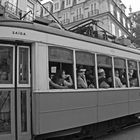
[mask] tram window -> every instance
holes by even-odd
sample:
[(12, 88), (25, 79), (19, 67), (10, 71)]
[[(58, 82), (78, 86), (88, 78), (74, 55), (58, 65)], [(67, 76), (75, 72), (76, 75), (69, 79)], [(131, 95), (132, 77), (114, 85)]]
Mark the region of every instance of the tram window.
[(28, 48), (19, 48), (19, 83), (22, 84), (28, 84), (28, 78), (29, 80), (28, 76), (29, 78), (28, 73), (29, 73), (28, 70)]
[(96, 84), (95, 71), (95, 55), (87, 52), (77, 51), (76, 54), (76, 59), (77, 75), (77, 87), (80, 88), (96, 88)]
[(125, 87), (127, 86), (126, 69), (126, 62), (125, 64), (126, 61), (124, 59), (120, 58), (114, 58), (114, 62), (115, 76), (115, 86), (116, 88)]
[(137, 62), (132, 60), (128, 60), (128, 72), (129, 86), (132, 87), (138, 87), (138, 73), (137, 66)]
[(73, 51), (71, 50), (66, 49), (62, 48), (54, 47), (55, 46), (50, 46), (49, 49), (49, 71), (50, 85), (50, 89), (61, 89), (70, 88), (74, 88), (73, 73)]
[(10, 84), (12, 83), (13, 73), (13, 49), (12, 47), (0, 46), (0, 84)]
[(98, 80), (99, 88), (108, 88), (113, 87), (114, 84), (113, 83), (112, 67), (112, 58), (108, 56), (102, 55), (97, 55), (97, 59), (98, 73)]

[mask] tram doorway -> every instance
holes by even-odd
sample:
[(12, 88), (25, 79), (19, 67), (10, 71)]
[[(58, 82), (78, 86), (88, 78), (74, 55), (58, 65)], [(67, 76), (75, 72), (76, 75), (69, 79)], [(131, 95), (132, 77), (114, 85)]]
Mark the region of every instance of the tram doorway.
[(30, 46), (15, 45), (1, 44), (0, 45), (0, 139), (5, 140), (30, 140), (31, 138), (31, 86), (31, 81), (30, 76), (31, 78), (30, 61)]

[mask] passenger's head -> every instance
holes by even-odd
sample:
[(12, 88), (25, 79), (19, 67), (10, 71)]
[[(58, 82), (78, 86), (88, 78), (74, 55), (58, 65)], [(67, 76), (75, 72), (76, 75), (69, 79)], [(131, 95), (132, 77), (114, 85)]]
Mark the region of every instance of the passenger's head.
[(64, 80), (66, 78), (66, 74), (65, 70), (62, 70), (61, 78), (62, 77)]
[(115, 76), (118, 77), (119, 77), (119, 71), (117, 70), (115, 70)]
[(133, 76), (134, 70), (133, 69), (129, 69), (128, 73), (129, 77), (132, 77)]
[(8, 75), (7, 72), (2, 72), (1, 74), (1, 78), (0, 79), (3, 80), (7, 80), (8, 79)]
[(78, 75), (82, 76), (86, 74), (85, 73), (86, 69), (82, 68), (81, 66), (80, 69), (79, 67), (77, 71)]
[(65, 70), (57, 70), (56, 74), (54, 75), (58, 78), (64, 78), (65, 76)]
[(99, 69), (98, 72), (99, 76), (104, 77), (106, 76), (105, 73), (104, 69)]

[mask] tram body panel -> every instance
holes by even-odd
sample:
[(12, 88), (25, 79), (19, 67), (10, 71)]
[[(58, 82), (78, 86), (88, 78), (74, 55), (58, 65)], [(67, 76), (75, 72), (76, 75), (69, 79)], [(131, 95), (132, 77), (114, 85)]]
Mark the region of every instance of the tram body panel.
[(109, 90), (105, 91), (100, 91), (98, 95), (98, 120), (99, 122), (107, 120), (112, 119), (123, 116), (128, 115), (129, 106), (128, 105), (128, 90)]
[(49, 82), (47, 78), (45, 77), (48, 77), (48, 50), (47, 44), (43, 43), (41, 43), (37, 42), (33, 44), (32, 49), (32, 61), (33, 59), (32, 66), (32, 75), (33, 75), (32, 79), (33, 83), (33, 88), (32, 86), (33, 90), (36, 90), (41, 91), (48, 90), (49, 88)]
[(129, 114), (139, 113), (140, 111), (140, 89), (132, 89), (134, 90), (130, 89), (129, 92)]
[(52, 93), (35, 93), (37, 106), (39, 107), (38, 117), (37, 117), (39, 121), (39, 125), (35, 127), (40, 127), (36, 130), (38, 130), (40, 134), (67, 129), (68, 129), (97, 122), (97, 93), (95, 92), (86, 92), (88, 93), (83, 92), (79, 93), (81, 92), (72, 93), (74, 92), (58, 92)]

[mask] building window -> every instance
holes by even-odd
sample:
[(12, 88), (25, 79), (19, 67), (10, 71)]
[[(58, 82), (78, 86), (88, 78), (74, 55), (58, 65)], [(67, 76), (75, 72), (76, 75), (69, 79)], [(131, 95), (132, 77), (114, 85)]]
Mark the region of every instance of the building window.
[(128, 31), (131, 32), (130, 25), (130, 23), (127, 24), (128, 28)]
[(66, 6), (70, 5), (71, 4), (71, 0), (66, 0)]
[(110, 6), (110, 11), (113, 16), (114, 14), (114, 8), (112, 4)]
[(120, 23), (120, 14), (117, 10), (117, 18)]
[(58, 10), (59, 8), (59, 3), (58, 2), (54, 4), (54, 10)]
[(123, 20), (123, 26), (126, 27), (126, 21), (124, 17)]
[(17, 6), (17, 0), (9, 0), (9, 3), (14, 4), (12, 5)]
[(112, 34), (115, 35), (115, 26), (112, 22)]
[(122, 36), (122, 33), (120, 29), (119, 30), (119, 37)]

